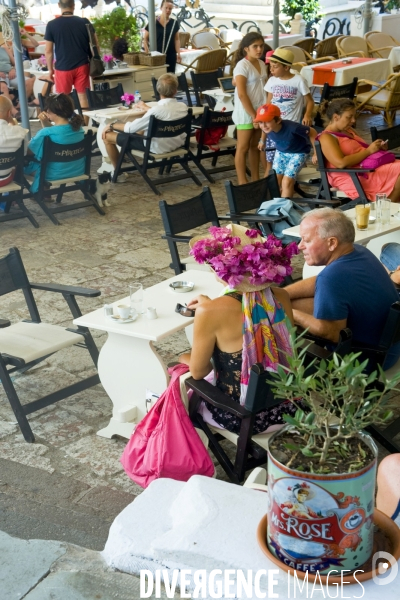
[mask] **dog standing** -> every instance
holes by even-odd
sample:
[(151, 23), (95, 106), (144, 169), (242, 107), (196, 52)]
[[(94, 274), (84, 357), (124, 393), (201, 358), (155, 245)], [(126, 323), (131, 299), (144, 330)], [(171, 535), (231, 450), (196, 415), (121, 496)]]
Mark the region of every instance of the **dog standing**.
[(109, 189), (111, 181), (111, 173), (106, 171), (98, 174), (97, 179), (90, 180), (89, 185), (89, 190), (90, 194), (94, 196), (99, 206), (102, 207), (104, 202), (105, 207), (111, 206), (107, 199), (107, 193)]

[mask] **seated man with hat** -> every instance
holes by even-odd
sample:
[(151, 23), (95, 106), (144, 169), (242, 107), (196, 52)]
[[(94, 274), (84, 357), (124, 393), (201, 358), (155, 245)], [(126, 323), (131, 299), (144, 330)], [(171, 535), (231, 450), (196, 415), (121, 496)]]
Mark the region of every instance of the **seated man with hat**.
[[(294, 323), (314, 334), (337, 344), (340, 331), (347, 327), (351, 329), (354, 341), (377, 348), (391, 305), (399, 299), (394, 283), (390, 280), (384, 267), (371, 251), (359, 244), (354, 244), (355, 235), (354, 224), (342, 211), (326, 207), (315, 209), (304, 214), (300, 226), (300, 237), (299, 249), (303, 251), (305, 262), (310, 266), (326, 266), (319, 274), (296, 282), (286, 287), (292, 304)], [(395, 363), (400, 355), (400, 348), (393, 347), (391, 355), (387, 355), (383, 368), (388, 369)]]
[[(161, 98), (153, 108), (141, 101), (135, 105), (146, 113), (139, 119), (125, 123), (117, 122), (111, 124), (105, 127), (102, 134), (106, 149), (114, 170), (117, 165), (119, 157), (119, 152), (117, 145), (122, 146), (126, 136), (132, 133), (147, 134), (150, 118), (153, 114), (158, 119), (165, 121), (172, 121), (181, 119), (188, 115), (188, 108), (186, 104), (177, 101), (175, 97), (178, 90), (178, 80), (175, 74), (171, 73), (166, 73), (161, 75), (157, 82), (157, 90)], [(172, 137), (158, 138), (156, 137), (152, 138), (150, 149), (152, 153), (157, 154), (172, 152), (184, 144), (186, 135), (182, 134)], [(131, 146), (139, 150), (145, 149), (141, 140), (131, 139)], [(126, 173), (121, 173), (118, 177), (117, 183), (126, 182)]]
[[(268, 140), (273, 142), (273, 144), (276, 149), (273, 161), (273, 169), (275, 170), (281, 190), (282, 197), (288, 198), (292, 198), (294, 193), (294, 187), (297, 175), (304, 165), (315, 139), (317, 134), (316, 130), (308, 126), (302, 125), (290, 120), (282, 120), (281, 116), (281, 112), (278, 106), (271, 104), (266, 104), (258, 108), (254, 123), (258, 123), (263, 133), (268, 135)], [(313, 163), (317, 160), (314, 152)]]

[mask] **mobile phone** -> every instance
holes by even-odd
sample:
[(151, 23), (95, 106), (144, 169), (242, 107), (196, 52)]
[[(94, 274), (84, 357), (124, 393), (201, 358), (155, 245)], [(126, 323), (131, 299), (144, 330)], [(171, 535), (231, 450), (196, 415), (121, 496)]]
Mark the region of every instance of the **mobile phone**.
[(186, 305), (182, 305), (178, 303), (176, 306), (175, 311), (183, 316), (191, 318), (194, 317), (195, 313), (195, 310), (193, 309), (188, 308)]

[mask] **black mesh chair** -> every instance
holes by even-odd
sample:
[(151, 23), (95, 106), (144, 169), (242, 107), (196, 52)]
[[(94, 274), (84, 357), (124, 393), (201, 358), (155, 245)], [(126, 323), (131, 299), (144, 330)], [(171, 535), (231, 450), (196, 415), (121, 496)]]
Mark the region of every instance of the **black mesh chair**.
[(195, 197), (176, 204), (168, 204), (163, 200), (159, 202), (160, 211), (163, 222), (165, 233), (161, 238), (167, 240), (172, 260), (170, 267), (174, 270), (176, 275), (180, 274), (190, 266), (190, 268), (203, 267), (202, 265), (197, 265), (192, 257), (182, 259), (179, 254), (178, 250), (177, 243), (189, 243), (192, 236), (182, 236), (181, 233), (207, 225), (220, 226), (220, 222), (216, 210), (213, 198), (209, 187), (204, 187), (202, 193)]
[[(61, 224), (55, 216), (58, 213), (84, 208), (92, 207), (96, 209), (99, 214), (104, 215), (104, 211), (100, 208), (96, 200), (90, 193), (89, 188), (91, 157), (91, 152), (93, 135), (90, 129), (85, 135), (83, 141), (67, 145), (54, 143), (48, 136), (44, 141), (43, 156), (41, 162), (41, 166), (38, 192), (34, 194), (34, 198), (44, 212), (56, 226)], [(47, 177), (47, 168), (50, 163), (67, 163), (78, 160), (80, 158), (85, 158), (85, 166), (83, 174), (78, 174), (72, 177), (61, 178), (56, 180), (49, 180)], [(64, 193), (78, 191), (80, 191), (86, 200), (62, 205), (61, 203)], [(48, 205), (45, 201), (45, 197), (51, 196), (56, 194), (56, 201), (55, 206)]]
[[(0, 153), (0, 170), (11, 168), (15, 169), (14, 180), (4, 186), (0, 187), (0, 203), (5, 202), (4, 212), (0, 212), (0, 223), (17, 219), (28, 218), (32, 225), (38, 229), (39, 225), (31, 213), (26, 207), (24, 203), (24, 180), (23, 175), (24, 153), (24, 143), (17, 151), (8, 153)], [(11, 211), (13, 203), (15, 204)]]
[(36, 440), (26, 416), (100, 383), (99, 376), (95, 374), (57, 391), (51, 393), (41, 398), (22, 405), (13, 383), (13, 374), (23, 373), (58, 351), (75, 345), (88, 351), (96, 369), (99, 353), (90, 332), (85, 326), (74, 329), (42, 323), (33, 293), (34, 290), (50, 292), (62, 295), (67, 303), (74, 319), (82, 315), (76, 300), (76, 296), (91, 298), (101, 296), (99, 290), (48, 283), (30, 283), (19, 252), (17, 248), (11, 248), (9, 254), (0, 259), (0, 298), (19, 290), (23, 293), (29, 312), (30, 318), (13, 324), (3, 318), (0, 323), (0, 380), (25, 440), (30, 443)]
[[(180, 75), (177, 75), (178, 81), (178, 92), (176, 96), (176, 100), (185, 102), (189, 107), (193, 106), (194, 97), (192, 98), (190, 91), (185, 74), (181, 73)], [(152, 77), (152, 85), (155, 99), (158, 101), (160, 100), (160, 95), (157, 90), (157, 79), (154, 77)]]
[[(339, 98), (343, 98), (352, 100), (355, 96), (357, 90), (358, 78), (354, 77), (352, 83), (340, 86), (332, 86), (327, 83), (325, 83), (322, 90), (320, 99), (320, 103), (326, 100), (331, 100)], [(314, 126), (318, 129), (324, 129), (324, 124), (321, 116), (318, 110), (314, 122)]]
[[(370, 128), (371, 138), (373, 142), (378, 139), (382, 139), (383, 141), (387, 141), (387, 146), (388, 150), (392, 150), (396, 149), (400, 147), (400, 125), (395, 125), (388, 128), (378, 130), (375, 126)], [(396, 158), (400, 158), (400, 155), (396, 155)]]
[[(75, 111), (77, 111), (79, 115), (83, 117), (82, 107), (81, 106), (80, 102), (79, 97), (75, 89), (69, 94), (68, 94), (72, 101), (74, 106)], [(39, 106), (41, 111), (44, 111), (46, 106), (46, 100), (51, 94), (47, 94), (43, 95), (40, 93), (38, 94)]]
[(118, 83), (116, 87), (111, 88), (104, 90), (99, 91), (99, 90), (94, 91), (87, 88), (86, 90), (86, 94), (88, 101), (89, 110), (98, 110), (118, 105), (122, 105), (121, 97), (124, 93), (123, 87), (121, 83)]
[[(201, 98), (203, 91), (214, 89), (220, 87), (219, 83), (219, 79), (223, 77), (224, 73), (222, 68), (216, 69), (218, 70), (207, 72), (191, 72), (191, 77), (197, 106), (204, 106)], [(206, 100), (210, 108), (214, 108), (216, 101), (213, 97), (207, 96)]]
[[(191, 109), (188, 109), (188, 115), (180, 119), (172, 121), (162, 121), (152, 115), (150, 119), (147, 134), (143, 135), (133, 133), (126, 135), (114, 173), (112, 181), (116, 183), (119, 173), (124, 172), (138, 172), (156, 195), (162, 194), (156, 186), (184, 179), (190, 177), (200, 187), (201, 183), (190, 168), (188, 162), (193, 159), (189, 149), (192, 117)], [(186, 136), (182, 145), (173, 151), (157, 154), (151, 151), (151, 143), (154, 138), (173, 138), (182, 135)], [(148, 170), (158, 167), (160, 176), (166, 169), (167, 175), (153, 180), (148, 176)], [(172, 175), (169, 174), (171, 167), (175, 164), (180, 164), (185, 172)], [(131, 162), (133, 166), (122, 167), (122, 163), (126, 159)]]
[(351, 178), (354, 185), (359, 196), (358, 200), (367, 203), (369, 202), (360, 183), (359, 176), (365, 173), (373, 172), (373, 169), (351, 168), (340, 169), (326, 168), (325, 161), (319, 141), (315, 141), (315, 149), (318, 161), (318, 168), (321, 177), (321, 181), (317, 195), (316, 201), (321, 203), (322, 205), (339, 206), (350, 201), (348, 198), (338, 198), (336, 195), (338, 190), (332, 189), (332, 188), (328, 180), (328, 174), (337, 172), (348, 174)]
[[(197, 148), (193, 150), (193, 142), (191, 151), (193, 154), (193, 159), (196, 165), (211, 183), (216, 182), (211, 175), (220, 172), (235, 170), (234, 163), (217, 166), (218, 157), (227, 156), (235, 156), (237, 141), (233, 138), (226, 135), (219, 140), (216, 146), (207, 146), (205, 139), (211, 130), (233, 125), (232, 116), (232, 112), (217, 112), (212, 110), (207, 106), (205, 106), (200, 125), (198, 129), (198, 136)], [(212, 163), (212, 168), (207, 168), (201, 164), (204, 159), (211, 159)]]

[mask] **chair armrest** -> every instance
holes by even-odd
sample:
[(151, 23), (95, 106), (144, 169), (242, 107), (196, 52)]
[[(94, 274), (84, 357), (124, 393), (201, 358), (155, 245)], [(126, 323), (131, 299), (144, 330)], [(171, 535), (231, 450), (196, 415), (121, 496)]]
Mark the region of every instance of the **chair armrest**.
[(101, 295), (101, 291), (96, 289), (80, 287), (60, 285), (61, 284), (45, 283), (41, 284), (31, 283), (30, 286), (33, 289), (71, 295), (81, 296), (90, 298), (97, 297)]
[(379, 83), (371, 80), (363, 79), (359, 79), (357, 83), (357, 87), (361, 84), (366, 84), (371, 85), (376, 87), (380, 87), (382, 85)]
[(324, 62), (336, 60), (333, 56), (324, 56), (326, 57), (317, 58), (313, 58), (312, 61), (313, 61), (312, 64), (316, 64), (320, 62)]
[(228, 396), (220, 390), (203, 379), (201, 380), (196, 380), (192, 378), (188, 378), (185, 382), (186, 386), (193, 390), (196, 394), (216, 407), (227, 411), (239, 417), (243, 417), (250, 416), (252, 413), (244, 408), (239, 403), (235, 402)]
[(327, 172), (338, 172), (355, 173), (365, 173), (374, 172), (375, 169), (371, 169), (353, 168), (340, 168), (342, 169), (336, 168), (319, 168), (320, 171)]
[(287, 218), (284, 216), (272, 216), (253, 214), (240, 213), (238, 214), (233, 213), (229, 213), (229, 219), (233, 221), (235, 220), (242, 221), (247, 221), (252, 223), (263, 222), (269, 223), (278, 222), (285, 220)]
[(0, 329), (5, 328), (11, 325), (11, 322), (7, 319), (0, 319)]
[(182, 242), (189, 243), (192, 238), (192, 236), (176, 236), (166, 235), (162, 235), (161, 238), (166, 240), (170, 240), (176, 242)]

